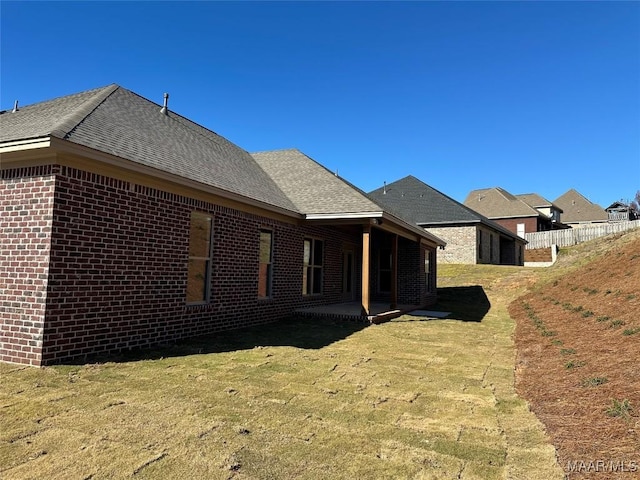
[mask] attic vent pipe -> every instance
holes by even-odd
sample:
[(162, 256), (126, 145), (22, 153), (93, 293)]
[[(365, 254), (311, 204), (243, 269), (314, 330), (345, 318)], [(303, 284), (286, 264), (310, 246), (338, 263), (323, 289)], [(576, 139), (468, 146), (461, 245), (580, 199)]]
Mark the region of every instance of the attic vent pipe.
[(169, 95), (168, 93), (164, 93), (164, 104), (161, 110), (161, 113), (165, 114), (163, 115), (168, 115), (168, 101)]
[(383, 190), (383, 194), (385, 194), (385, 196), (387, 192), (386, 189), (386, 181), (382, 182), (384, 183)]
[(18, 100), (15, 100), (14, 106), (12, 112), (13, 113), (17, 112), (18, 110)]

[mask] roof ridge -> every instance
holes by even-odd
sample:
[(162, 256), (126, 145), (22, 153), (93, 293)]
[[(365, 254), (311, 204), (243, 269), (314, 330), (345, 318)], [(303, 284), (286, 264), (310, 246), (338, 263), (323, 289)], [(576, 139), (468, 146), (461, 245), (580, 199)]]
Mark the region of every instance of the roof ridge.
[(66, 116), (56, 127), (51, 130), (50, 135), (56, 137), (63, 139), (73, 132), (78, 125), (86, 118), (102, 103), (112, 94), (121, 87), (116, 84), (111, 84), (97, 90), (95, 94), (88, 99), (79, 107)]

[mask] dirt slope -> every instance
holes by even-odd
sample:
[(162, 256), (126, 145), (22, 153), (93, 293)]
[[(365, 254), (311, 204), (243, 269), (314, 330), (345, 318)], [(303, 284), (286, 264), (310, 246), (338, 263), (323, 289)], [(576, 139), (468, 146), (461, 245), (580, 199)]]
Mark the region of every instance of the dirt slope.
[(547, 276), (550, 280), (509, 305), (509, 313), (516, 321), (515, 341), (517, 348), (516, 384), (518, 393), (529, 401), (534, 412), (545, 425), (557, 449), (559, 462), (569, 479), (640, 478), (640, 230), (580, 245), (562, 253), (558, 263)]

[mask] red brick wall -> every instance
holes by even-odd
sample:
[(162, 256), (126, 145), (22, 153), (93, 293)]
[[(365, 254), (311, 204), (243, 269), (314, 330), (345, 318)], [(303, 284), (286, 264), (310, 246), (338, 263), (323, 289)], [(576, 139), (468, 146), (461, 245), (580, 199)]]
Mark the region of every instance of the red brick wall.
[(514, 218), (493, 220), (497, 223), (506, 228), (515, 234), (518, 234), (517, 229), (517, 224), (525, 223), (525, 233), (532, 233), (538, 231), (538, 224), (537, 217), (527, 217), (525, 218)]
[(398, 270), (398, 304), (405, 304), (423, 306), (427, 306), (435, 303), (436, 299), (436, 292), (435, 287), (436, 277), (435, 250), (431, 264), (431, 289), (430, 291), (425, 270), (425, 257), (429, 251), (426, 247), (410, 241), (401, 237), (399, 241)]
[(0, 361), (40, 365), (45, 309), (53, 202), (54, 180), (51, 166), (2, 171), (0, 185), (0, 268)]
[[(51, 241), (48, 290), (46, 297), (46, 320), (42, 333), (47, 272), (41, 278), (37, 296), (22, 299), (19, 313), (3, 313), (1, 322), (13, 322), (16, 316), (35, 325), (32, 334), (42, 346), (42, 364), (53, 363), (73, 358), (173, 341), (181, 338), (273, 321), (287, 315), (300, 306), (342, 301), (341, 255), (343, 242), (361, 242), (360, 238), (330, 227), (300, 227), (262, 217), (66, 167), (53, 167), (59, 170), (53, 194), (53, 176), (48, 179), (48, 194), (30, 207), (41, 209), (40, 204), (46, 200)], [(208, 305), (185, 305), (190, 212), (195, 209), (211, 213), (213, 217), (212, 294)], [(302, 297), (302, 244), (307, 235), (325, 241), (325, 263), (323, 296)], [(258, 299), (259, 231), (265, 228), (272, 229), (274, 236), (273, 267), (273, 296), (269, 299)], [(24, 363), (13, 346), (17, 341), (3, 339), (3, 357), (7, 361)], [(39, 221), (41, 214), (25, 213), (21, 206), (12, 216)], [(21, 285), (33, 281), (34, 273), (17, 272)], [(24, 222), (13, 227), (21, 232), (41, 228)], [(29, 181), (19, 180), (21, 188), (28, 189), (42, 180), (35, 178)], [(22, 248), (4, 239), (3, 252)], [(46, 255), (33, 259), (46, 266)], [(20, 259), (20, 269), (32, 257)], [(7, 208), (24, 200), (9, 201)], [(51, 208), (53, 195), (56, 199), (51, 219)], [(31, 364), (41, 363), (37, 357)]]
[[(274, 321), (290, 314), (297, 307), (342, 302), (342, 251), (345, 243), (360, 245), (362, 238), (358, 232), (328, 227), (298, 226), (63, 166), (52, 166), (45, 173), (28, 170), (6, 174), (2, 186), (2, 235), (0, 239), (3, 279), (1, 321), (3, 334), (0, 353), (4, 361), (40, 365), (85, 358), (92, 355), (169, 342), (188, 337)], [(212, 301), (205, 305), (186, 305), (186, 292), (190, 214), (195, 209), (213, 215)], [(302, 249), (305, 236), (324, 240), (324, 286), (322, 296), (302, 296)], [(258, 299), (259, 237), (261, 228), (273, 231), (273, 296), (268, 299)]]

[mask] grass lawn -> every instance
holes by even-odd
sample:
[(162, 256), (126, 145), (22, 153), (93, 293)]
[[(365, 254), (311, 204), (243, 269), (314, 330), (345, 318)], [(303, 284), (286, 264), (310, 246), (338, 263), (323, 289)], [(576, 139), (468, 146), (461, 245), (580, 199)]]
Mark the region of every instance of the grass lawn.
[(470, 274), (456, 271), (456, 267), (440, 266), (440, 309), (453, 312), (449, 319), (424, 321), (407, 316), (369, 328), (359, 324), (294, 319), (274, 325), (201, 338), (188, 343), (84, 365), (65, 365), (38, 369), (0, 363), (0, 479), (78, 479), (135, 478), (170, 479), (326, 479), (504, 479), (552, 480), (564, 478), (542, 425), (514, 391), (514, 324), (507, 312), (508, 303), (527, 286), (533, 275), (531, 269), (479, 266)]

